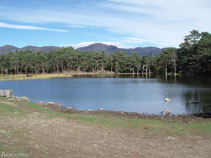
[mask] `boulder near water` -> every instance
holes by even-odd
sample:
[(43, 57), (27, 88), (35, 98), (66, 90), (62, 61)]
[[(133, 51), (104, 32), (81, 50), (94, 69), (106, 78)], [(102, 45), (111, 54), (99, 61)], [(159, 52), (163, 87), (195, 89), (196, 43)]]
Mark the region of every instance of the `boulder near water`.
[(171, 102), (172, 100), (168, 98), (165, 98), (165, 102)]

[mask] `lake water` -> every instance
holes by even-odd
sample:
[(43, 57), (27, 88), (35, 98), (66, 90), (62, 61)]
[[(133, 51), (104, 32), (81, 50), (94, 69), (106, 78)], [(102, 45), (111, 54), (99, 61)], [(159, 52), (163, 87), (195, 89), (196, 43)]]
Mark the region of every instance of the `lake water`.
[[(46, 102), (54, 102), (62, 105), (66, 107), (71, 107), (82, 110), (89, 110), (87, 109), (97, 110), (100, 108), (107, 110), (121, 111), (156, 114), (160, 114), (161, 111), (166, 110), (171, 110), (175, 114), (195, 113), (207, 110), (207, 106), (211, 106), (211, 80), (208, 78), (174, 78), (170, 79), (154, 78), (141, 78), (137, 77), (135, 78), (126, 76), (128, 77), (104, 77), (98, 78), (94, 77), (60, 78), (41, 80), (10, 81), (0, 81), (0, 89), (10, 89), (14, 90), (14, 96), (28, 96), (32, 101), (37, 102), (41, 101)], [(200, 101), (200, 104), (189, 104), (188, 101)], [(173, 101), (169, 103), (165, 103), (165, 98), (169, 98)]]

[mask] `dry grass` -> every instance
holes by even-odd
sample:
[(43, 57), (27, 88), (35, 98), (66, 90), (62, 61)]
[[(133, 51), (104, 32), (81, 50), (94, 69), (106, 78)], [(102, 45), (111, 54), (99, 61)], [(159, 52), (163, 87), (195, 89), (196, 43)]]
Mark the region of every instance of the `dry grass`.
[(26, 74), (12, 75), (0, 75), (0, 81), (15, 80), (31, 80), (42, 79), (59, 78), (70, 78), (74, 76), (72, 75), (114, 75), (114, 73), (112, 72), (66, 72), (64, 73), (59, 73), (43, 74), (32, 74), (24, 75)]
[(69, 74), (65, 73), (54, 73), (52, 74), (29, 74), (28, 76), (24, 74), (16, 75), (1, 75), (0, 78), (1, 81), (6, 80), (28, 80), (43, 79), (58, 78), (71, 77), (74, 75), (70, 73)]

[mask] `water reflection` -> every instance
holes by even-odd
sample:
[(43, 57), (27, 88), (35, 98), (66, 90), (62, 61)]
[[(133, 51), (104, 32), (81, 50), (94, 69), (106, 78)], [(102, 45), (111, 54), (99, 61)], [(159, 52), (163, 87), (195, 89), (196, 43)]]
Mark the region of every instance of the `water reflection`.
[[(192, 78), (184, 76), (185, 77), (169, 78), (168, 77), (168, 81), (165, 80), (166, 83), (171, 84), (179, 84), (184, 86), (182, 87), (187, 87), (185, 88), (187, 89), (182, 91), (182, 95), (185, 100), (186, 109), (187, 113), (195, 113), (211, 111), (210, 104), (211, 106), (211, 82), (210, 77), (196, 77)], [(164, 82), (164, 79), (160, 78), (159, 79), (160, 82)]]

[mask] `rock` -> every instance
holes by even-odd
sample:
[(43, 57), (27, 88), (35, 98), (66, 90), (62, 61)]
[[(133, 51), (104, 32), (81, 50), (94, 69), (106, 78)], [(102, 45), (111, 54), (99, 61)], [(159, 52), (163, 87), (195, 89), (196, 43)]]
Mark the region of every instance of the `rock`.
[(48, 104), (54, 104), (54, 102), (48, 102)]
[(166, 115), (170, 115), (171, 113), (171, 111), (170, 110), (166, 110)]
[(165, 102), (171, 102), (172, 100), (168, 98), (165, 98)]
[(16, 95), (15, 100), (20, 101), (29, 101), (30, 99), (29, 98), (24, 96), (25, 97), (17, 97)]
[(96, 147), (99, 145), (95, 144), (92, 146)]
[(98, 112), (99, 111), (103, 111), (104, 109), (103, 108), (99, 108)]
[(171, 140), (175, 140), (177, 138), (170, 136), (168, 136), (167, 139)]
[(188, 101), (188, 103), (193, 104), (200, 104), (200, 102), (198, 101)]
[(194, 114), (194, 115), (198, 117), (209, 118), (211, 118), (211, 111), (207, 111), (209, 112), (205, 112)]
[(166, 111), (162, 111), (161, 114), (162, 115), (168, 116), (172, 114), (173, 113), (169, 110), (164, 110)]
[(25, 101), (28, 101), (29, 99), (29, 98), (24, 96), (24, 97), (21, 98)]

